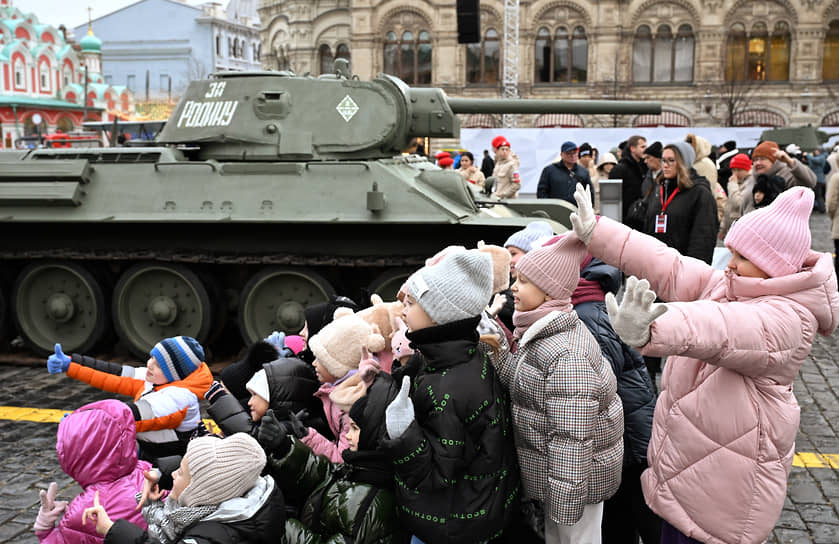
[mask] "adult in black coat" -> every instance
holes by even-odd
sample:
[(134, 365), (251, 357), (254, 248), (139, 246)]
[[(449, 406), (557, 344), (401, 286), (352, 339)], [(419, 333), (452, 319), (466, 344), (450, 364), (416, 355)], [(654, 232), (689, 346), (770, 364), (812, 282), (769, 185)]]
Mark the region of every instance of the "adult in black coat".
[(716, 161), (716, 165), (718, 170), (718, 175), (717, 180), (722, 188), (727, 191), (727, 185), (732, 173), (730, 165), (731, 159), (740, 152), (735, 141), (731, 140), (725, 142), (719, 149), (720, 155)]
[(646, 139), (639, 135), (634, 135), (628, 139), (618, 163), (609, 174), (609, 179), (622, 179), (622, 217), (626, 217), (629, 208), (633, 202), (642, 196), (642, 183), (647, 169), (643, 159), (646, 148)]
[(605, 305), (605, 292), (616, 294), (621, 284), (622, 274), (620, 270), (590, 256), (583, 262), (580, 282), (572, 296), (572, 302), (577, 315), (597, 340), (603, 355), (610, 363), (617, 380), (617, 390), (622, 402), (624, 413), (624, 460), (620, 487), (614, 496), (605, 501), (602, 524), (602, 540), (605, 544), (624, 543), (636, 543), (639, 535), (645, 544), (655, 544), (659, 542), (661, 531), (661, 519), (646, 506), (639, 477), (647, 467), (647, 450), (652, 431), (652, 425), (656, 399), (652, 382), (646, 368), (645, 361), (637, 351), (624, 343), (613, 329)]
[(591, 183), (589, 171), (578, 163), (578, 147), (572, 142), (564, 142), (561, 148), (561, 160), (547, 165), (542, 171), (537, 187), (537, 198), (555, 198), (564, 200), (575, 205), (574, 194), (577, 182), (587, 188)]
[[(664, 147), (662, 153), (662, 175), (657, 179), (658, 185), (649, 196), (645, 228), (644, 232), (656, 238), (679, 251), (682, 255), (694, 257), (711, 265), (719, 227), (716, 203), (707, 179), (699, 175), (690, 167), (695, 155), (690, 145), (682, 141)], [(666, 216), (666, 224), (659, 218), (660, 214)]]
[(495, 162), (493, 158), (489, 154), (489, 150), (483, 150), (483, 157), (480, 168), (482, 173), (484, 174), (485, 178), (489, 178), (492, 174), (495, 166)]

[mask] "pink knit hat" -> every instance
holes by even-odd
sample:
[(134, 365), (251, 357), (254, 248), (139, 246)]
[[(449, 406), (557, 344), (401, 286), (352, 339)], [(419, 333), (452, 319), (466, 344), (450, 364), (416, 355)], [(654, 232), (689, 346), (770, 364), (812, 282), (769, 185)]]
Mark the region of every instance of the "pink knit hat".
[(406, 338), (407, 327), (401, 319), (399, 321), (399, 329), (393, 335), (391, 342), (391, 350), (395, 359), (400, 359), (406, 356), (410, 356), (414, 354), (414, 350), (410, 346), (410, 341)]
[(524, 275), (528, 280), (543, 291), (553, 299), (558, 301), (569, 300), (577, 286), (580, 276), (580, 264), (586, 258), (587, 252), (586, 246), (582, 242), (573, 232), (565, 235), (553, 238), (540, 248), (535, 248), (522, 257), (516, 266), (517, 271)]
[(725, 245), (730, 249), (735, 250), (771, 277), (776, 277), (799, 272), (810, 249), (811, 239), (809, 224), (809, 217), (813, 208), (814, 194), (811, 189), (803, 187), (795, 187), (783, 192), (767, 207), (748, 213), (734, 223), (725, 239)]

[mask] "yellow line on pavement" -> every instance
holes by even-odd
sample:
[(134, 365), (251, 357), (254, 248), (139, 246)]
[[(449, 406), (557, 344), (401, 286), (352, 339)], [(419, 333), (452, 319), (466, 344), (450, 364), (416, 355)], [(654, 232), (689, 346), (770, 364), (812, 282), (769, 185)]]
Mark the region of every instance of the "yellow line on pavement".
[(795, 454), (793, 462), (793, 466), (799, 467), (822, 468), (839, 468), (839, 454), (823, 454), (807, 452), (800, 452)]
[[(43, 409), (23, 407), (4, 406), (0, 406), (0, 420), (23, 421), (42, 423), (58, 423), (67, 414), (71, 413), (74, 410)], [(210, 432), (216, 433), (220, 433), (220, 429), (212, 419), (203, 419), (205, 425)]]

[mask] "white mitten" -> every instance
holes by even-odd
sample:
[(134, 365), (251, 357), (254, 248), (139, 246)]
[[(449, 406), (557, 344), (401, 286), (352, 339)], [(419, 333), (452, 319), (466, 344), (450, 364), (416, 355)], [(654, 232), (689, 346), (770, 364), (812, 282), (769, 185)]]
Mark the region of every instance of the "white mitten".
[(571, 214), (570, 219), (572, 223), (574, 231), (583, 243), (589, 245), (593, 231), (596, 225), (596, 221), (591, 198), (590, 186), (583, 188), (582, 184), (577, 183), (574, 197), (577, 204), (577, 212)]
[(45, 531), (53, 529), (56, 521), (62, 517), (68, 504), (68, 501), (55, 501), (57, 490), (57, 483), (53, 482), (48, 486), (48, 490), (40, 490), (40, 501), (41, 505), (33, 528), (37, 532)]
[(411, 399), (409, 395), (410, 391), (410, 376), (404, 376), (401, 388), (397, 396), (386, 409), (386, 426), (388, 434), (391, 439), (399, 438), (408, 428), (415, 418), (414, 407)]
[(667, 305), (662, 303), (654, 304), (656, 294), (649, 287), (649, 283), (646, 279), (638, 280), (635, 276), (631, 276), (627, 279), (624, 296), (619, 307), (613, 293), (607, 293), (605, 301), (609, 318), (613, 328), (624, 342), (628, 345), (636, 348), (646, 345), (650, 338), (650, 329), (652, 322), (668, 310)]

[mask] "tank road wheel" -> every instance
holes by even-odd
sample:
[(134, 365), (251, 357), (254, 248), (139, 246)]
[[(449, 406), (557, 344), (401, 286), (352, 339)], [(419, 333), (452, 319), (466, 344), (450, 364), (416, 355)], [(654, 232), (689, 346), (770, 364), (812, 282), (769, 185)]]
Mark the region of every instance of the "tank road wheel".
[(417, 268), (396, 268), (387, 270), (374, 279), (370, 284), (368, 288), (371, 294), (378, 294), (384, 302), (395, 301), (400, 288), (408, 278)]
[(105, 296), (98, 282), (88, 270), (76, 263), (57, 261), (30, 264), (19, 275), (14, 287), (13, 309), (15, 322), (21, 335), (28, 346), (40, 355), (53, 353), (55, 343), (61, 343), (65, 353), (88, 351), (101, 339), (108, 326)]
[(207, 291), (198, 276), (186, 267), (175, 264), (153, 263), (142, 263), (129, 268), (120, 278), (115, 288), (113, 300), (113, 317), (116, 330), (131, 352), (144, 360), (155, 343), (164, 338), (181, 335), (191, 336), (200, 342), (205, 342), (213, 324), (211, 303)]
[(284, 331), (290, 334), (295, 334), (301, 329), (305, 321), (304, 308), (310, 305), (325, 301), (334, 296), (335, 292), (331, 285), (317, 273), (304, 268), (271, 267), (261, 270), (249, 280), (242, 292), (239, 307), (239, 325), (241, 334), (246, 344), (251, 344), (266, 337), (274, 331)]

